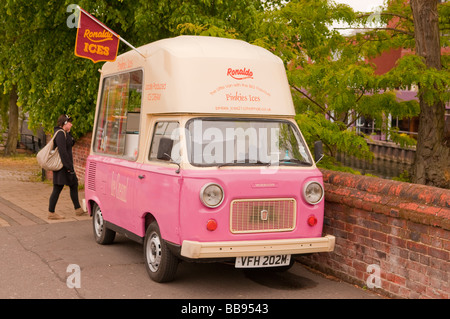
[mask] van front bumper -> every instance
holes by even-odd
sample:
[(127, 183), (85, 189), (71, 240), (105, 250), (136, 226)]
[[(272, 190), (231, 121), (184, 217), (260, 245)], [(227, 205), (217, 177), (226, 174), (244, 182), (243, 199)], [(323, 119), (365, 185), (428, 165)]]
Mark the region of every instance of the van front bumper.
[(272, 240), (243, 241), (203, 242), (184, 240), (181, 249), (181, 256), (193, 259), (208, 258), (224, 258), (229, 257), (252, 256), (278, 255), (287, 254), (299, 254), (323, 252), (330, 252), (334, 250), (335, 242), (335, 237), (331, 235), (327, 235), (323, 237), (313, 238), (290, 239)]

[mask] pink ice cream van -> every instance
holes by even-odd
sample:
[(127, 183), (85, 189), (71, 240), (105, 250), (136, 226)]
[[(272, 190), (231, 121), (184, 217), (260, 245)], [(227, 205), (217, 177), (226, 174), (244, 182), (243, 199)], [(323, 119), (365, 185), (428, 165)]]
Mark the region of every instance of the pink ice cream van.
[(102, 69), (91, 149), (87, 162), (85, 178), (85, 197), (88, 209), (93, 218), (93, 233), (98, 244), (111, 244), (117, 232), (143, 244), (146, 269), (152, 280), (162, 282), (174, 279), (179, 261), (209, 261), (232, 260), (237, 268), (252, 267), (290, 267), (296, 254), (333, 251), (335, 238), (329, 235), (322, 236), (324, 209), (324, 193), (322, 177), (294, 119), (295, 112), (283, 63), (279, 58), (262, 48), (237, 40), (208, 37), (182, 36), (151, 43), (122, 55), (113, 62), (105, 63)]

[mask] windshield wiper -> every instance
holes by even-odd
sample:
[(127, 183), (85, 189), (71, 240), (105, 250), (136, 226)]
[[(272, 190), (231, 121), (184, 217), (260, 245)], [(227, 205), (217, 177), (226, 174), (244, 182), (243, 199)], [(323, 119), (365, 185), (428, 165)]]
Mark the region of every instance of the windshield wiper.
[(253, 162), (247, 162), (249, 161), (244, 162), (236, 160), (232, 162), (220, 164), (218, 167), (233, 166), (271, 166), (273, 163), (275, 166), (285, 164), (290, 164), (307, 166), (311, 166), (313, 165), (309, 162), (300, 160), (293, 158), (289, 159), (282, 159), (277, 162), (262, 162), (258, 160), (259, 161)]
[(313, 165), (309, 162), (300, 160), (293, 158), (289, 158), (291, 159), (285, 159), (279, 160), (279, 163), (282, 164), (290, 163), (294, 164), (298, 164), (307, 166), (311, 166)]
[(267, 163), (259, 161), (259, 160), (255, 162), (242, 162), (235, 160), (235, 161), (218, 165), (218, 168), (226, 166), (270, 166), (271, 164), (271, 162), (267, 162)]

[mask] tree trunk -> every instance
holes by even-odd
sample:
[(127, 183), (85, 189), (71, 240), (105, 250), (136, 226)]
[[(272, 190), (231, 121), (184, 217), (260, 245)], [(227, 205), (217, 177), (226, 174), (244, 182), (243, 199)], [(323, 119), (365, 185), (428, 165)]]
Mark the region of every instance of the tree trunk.
[[(445, 136), (445, 104), (441, 101), (437, 101), (432, 104), (427, 104), (423, 98), (423, 91), (426, 88), (420, 87), (421, 94), (419, 94), (420, 111), (418, 137), (415, 161), (413, 169), (413, 182), (415, 183), (428, 185), (445, 188), (450, 188), (450, 146), (447, 142)], [(415, 48), (416, 54), (424, 58), (425, 64), (430, 68), (441, 69), (441, 49), (439, 35), (437, 4), (438, 0), (410, 0), (413, 15), (415, 31)]]
[(13, 88), (9, 96), (9, 120), (8, 135), (6, 144), (4, 152), (4, 155), (8, 156), (16, 153), (18, 137), (19, 129), (18, 130), (19, 124), (19, 115), (17, 103), (18, 96), (15, 88)]

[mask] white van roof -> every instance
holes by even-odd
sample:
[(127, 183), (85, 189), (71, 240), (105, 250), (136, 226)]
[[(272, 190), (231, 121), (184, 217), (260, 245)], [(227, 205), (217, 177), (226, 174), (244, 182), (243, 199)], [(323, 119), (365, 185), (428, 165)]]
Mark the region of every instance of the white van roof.
[(106, 62), (102, 69), (102, 76), (140, 68), (144, 69), (143, 106), (140, 112), (151, 113), (199, 113), (206, 114), (217, 113), (233, 115), (271, 115), (294, 116), (295, 112), (283, 62), (276, 56), (265, 49), (240, 40), (221, 38), (197, 36), (181, 36), (153, 42), (138, 48), (145, 58), (133, 50), (118, 56), (115, 62)]

